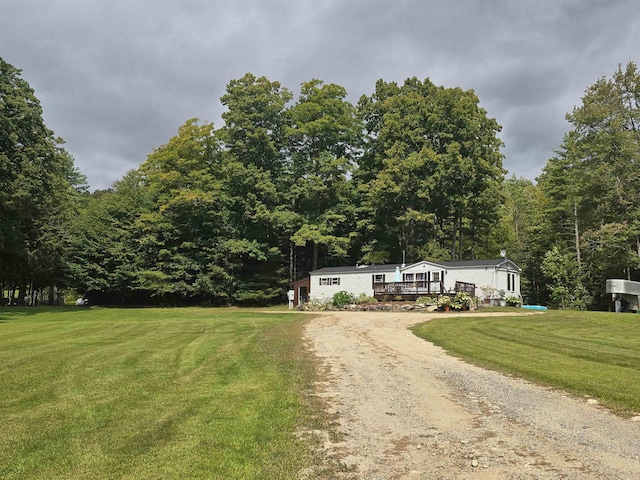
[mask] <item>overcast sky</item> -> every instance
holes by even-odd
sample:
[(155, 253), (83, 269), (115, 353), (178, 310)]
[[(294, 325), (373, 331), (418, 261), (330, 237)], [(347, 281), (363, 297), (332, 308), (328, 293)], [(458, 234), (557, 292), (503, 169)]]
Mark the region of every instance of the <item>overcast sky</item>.
[(64, 139), (80, 170), (87, 176), (92, 189), (106, 188), (146, 160), (147, 155), (170, 139), (187, 119), (195, 117), (221, 125), (222, 107), (219, 100), (228, 82), (248, 72), (276, 80), (297, 94), (301, 82), (315, 78), (345, 86), (353, 103), (363, 94), (372, 94), (376, 79), (401, 82), (408, 77), (429, 78), (438, 85), (475, 90), (484, 109), (503, 126), (504, 164), (510, 175), (535, 179), (570, 127), (563, 116), (581, 102), (585, 89), (600, 77), (611, 77), (619, 64), (640, 63), (640, 1), (634, 0), (231, 0), (0, 0), (0, 57), (20, 69), (42, 103), (46, 125)]

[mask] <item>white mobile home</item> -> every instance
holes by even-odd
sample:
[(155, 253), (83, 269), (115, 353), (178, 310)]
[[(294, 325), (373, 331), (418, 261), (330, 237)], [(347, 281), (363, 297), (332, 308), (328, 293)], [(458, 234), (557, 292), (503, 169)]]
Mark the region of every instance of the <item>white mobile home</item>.
[(435, 262), (423, 261), (408, 265), (361, 265), (345, 267), (326, 267), (310, 272), (309, 281), (305, 286), (305, 295), (296, 295), (297, 298), (306, 298), (316, 301), (328, 301), (338, 292), (343, 290), (357, 296), (363, 293), (369, 296), (379, 298), (398, 296), (409, 298), (425, 295), (447, 294), (463, 290), (483, 300), (483, 292), (480, 287), (488, 286), (496, 291), (504, 290), (506, 296), (520, 296), (520, 268), (510, 260), (503, 258), (489, 260), (477, 260), (450, 262)]

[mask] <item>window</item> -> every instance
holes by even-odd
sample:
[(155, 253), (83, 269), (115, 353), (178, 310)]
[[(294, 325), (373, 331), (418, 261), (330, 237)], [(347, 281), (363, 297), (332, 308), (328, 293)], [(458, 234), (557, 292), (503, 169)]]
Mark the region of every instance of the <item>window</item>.
[(516, 290), (515, 283), (515, 274), (511, 273), (508, 273), (507, 276), (507, 290), (510, 291), (514, 291)]
[(373, 277), (373, 283), (384, 283), (385, 281), (385, 274), (375, 274), (371, 277)]
[(431, 277), (432, 275), (432, 281), (435, 282), (439, 282), (440, 280), (440, 272), (432, 272)]
[(338, 277), (324, 277), (320, 278), (320, 285), (340, 285), (340, 278)]
[(413, 282), (414, 280), (414, 274), (412, 273), (407, 273), (403, 274), (403, 281), (406, 282)]

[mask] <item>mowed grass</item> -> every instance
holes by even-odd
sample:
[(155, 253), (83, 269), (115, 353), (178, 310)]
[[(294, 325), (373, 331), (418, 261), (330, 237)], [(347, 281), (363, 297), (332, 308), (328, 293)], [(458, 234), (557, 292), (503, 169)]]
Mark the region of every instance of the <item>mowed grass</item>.
[(306, 354), (300, 337), (304, 323), (301, 315), (278, 312), (265, 313), (223, 309), (160, 309), (0, 308), (0, 478), (83, 479), (124, 478), (205, 479), (295, 479), (301, 469), (313, 463), (310, 444), (296, 433), (309, 422), (317, 421), (308, 391), (315, 379), (315, 367)]
[(444, 317), (413, 327), (415, 334), (474, 364), (516, 375), (535, 382), (565, 390), (574, 394), (591, 396), (620, 415), (631, 415), (640, 413), (640, 315), (597, 312), (575, 312), (551, 311), (541, 315), (502, 317)]

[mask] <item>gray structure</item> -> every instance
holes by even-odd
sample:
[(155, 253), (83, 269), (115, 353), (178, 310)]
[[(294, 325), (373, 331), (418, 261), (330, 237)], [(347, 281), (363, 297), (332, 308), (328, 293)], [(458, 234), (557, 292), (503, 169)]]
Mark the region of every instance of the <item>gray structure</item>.
[(612, 295), (612, 300), (616, 312), (627, 311), (636, 311), (640, 310), (640, 282), (620, 279), (606, 279), (606, 293)]

